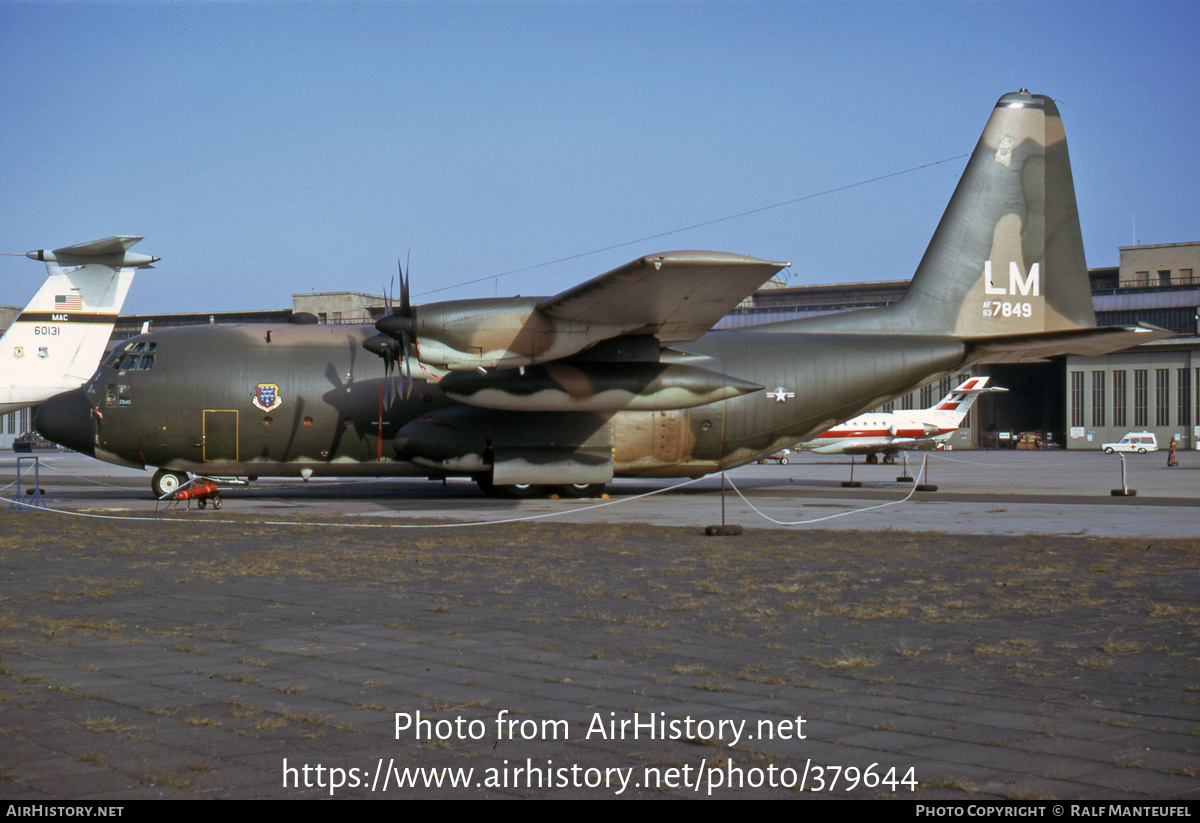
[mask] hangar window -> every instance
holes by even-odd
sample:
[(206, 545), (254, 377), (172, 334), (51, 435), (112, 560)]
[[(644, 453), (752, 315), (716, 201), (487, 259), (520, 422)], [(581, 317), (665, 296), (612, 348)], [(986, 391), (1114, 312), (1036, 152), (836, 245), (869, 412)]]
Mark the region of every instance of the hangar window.
[(1084, 394), (1084, 372), (1074, 370), (1071, 374), (1071, 398), (1070, 403), (1072, 427), (1083, 427), (1085, 423)]
[(1170, 401), (1169, 392), (1169, 369), (1156, 369), (1156, 426), (1168, 426)]
[(1190, 375), (1188, 368), (1179, 368), (1177, 373), (1178, 381), (1178, 426), (1191, 426), (1191, 398)]
[(1105, 408), (1106, 400), (1105, 393), (1106, 387), (1105, 372), (1101, 370), (1092, 371), (1092, 426), (1102, 428), (1105, 424)]
[(1126, 370), (1119, 370), (1113, 372), (1113, 426), (1120, 428), (1126, 427), (1127, 421), (1126, 406), (1127, 402), (1126, 389)]
[(1148, 423), (1148, 369), (1136, 369), (1135, 374), (1134, 403), (1134, 427), (1145, 427)]

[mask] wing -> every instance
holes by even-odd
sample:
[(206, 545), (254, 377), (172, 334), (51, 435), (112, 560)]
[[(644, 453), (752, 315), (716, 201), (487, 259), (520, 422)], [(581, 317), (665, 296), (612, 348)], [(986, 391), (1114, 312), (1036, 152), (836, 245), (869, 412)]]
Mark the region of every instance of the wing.
[(716, 252), (674, 252), (644, 257), (550, 298), (498, 298), (452, 301), (412, 306), (405, 315), (395, 311), (375, 324), (380, 333), (399, 341), (415, 341), (421, 363), (453, 371), (522, 367), (565, 359), (607, 340), (630, 336), (652, 341), (655, 356), (661, 346), (693, 340), (704, 333), (757, 286), (787, 264)]
[(626, 334), (647, 334), (655, 336), (664, 345), (693, 340), (702, 335), (760, 285), (789, 264), (718, 252), (698, 251), (678, 251), (643, 257), (540, 302), (536, 309), (546, 316), (575, 323), (623, 326)]

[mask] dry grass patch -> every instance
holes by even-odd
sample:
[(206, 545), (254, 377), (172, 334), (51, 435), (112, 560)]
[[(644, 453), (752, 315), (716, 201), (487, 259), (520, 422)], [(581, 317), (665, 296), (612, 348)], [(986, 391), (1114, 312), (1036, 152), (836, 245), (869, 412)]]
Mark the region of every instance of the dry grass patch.
[(1107, 654), (1111, 655), (1124, 654), (1134, 654), (1142, 651), (1142, 646), (1138, 643), (1133, 641), (1116, 639), (1110, 635), (1106, 642), (1100, 646), (1100, 649)]
[(197, 714), (189, 717), (183, 718), (184, 722), (190, 725), (197, 726), (217, 726), (222, 725), (217, 717), (213, 716), (205, 717)]
[(101, 717), (90, 717), (90, 716), (79, 722), (90, 731), (100, 733), (117, 733), (134, 731), (140, 727), (132, 724), (119, 723), (115, 716)]
[(880, 659), (869, 655), (848, 652), (844, 652), (839, 656), (827, 661), (815, 661), (816, 665), (828, 669), (847, 669), (870, 668), (880, 664)]

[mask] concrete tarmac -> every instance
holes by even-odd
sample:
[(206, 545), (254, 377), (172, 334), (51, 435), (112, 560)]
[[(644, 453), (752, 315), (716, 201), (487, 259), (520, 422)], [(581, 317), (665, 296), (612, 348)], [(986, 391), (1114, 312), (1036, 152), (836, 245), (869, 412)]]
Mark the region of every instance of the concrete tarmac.
[[(929, 531), (956, 534), (1064, 534), (1115, 537), (1200, 537), (1200, 451), (1179, 452), (1177, 467), (1168, 468), (1166, 451), (1122, 457), (1093, 451), (954, 451), (911, 454), (901, 458), (908, 464), (868, 466), (857, 460), (852, 475), (849, 458), (800, 453), (791, 456), (788, 465), (749, 465), (727, 474), (725, 519), (746, 526), (866, 530)], [(721, 522), (721, 477), (711, 476), (692, 482), (677, 479), (617, 480), (609, 486), (610, 500), (499, 500), (483, 496), (473, 482), (460, 478), (444, 484), (423, 479), (264, 479), (245, 487), (225, 488), (222, 500), (232, 513), (261, 515), (290, 512), (320, 517), (323, 513), (402, 518), (416, 516), (457, 523), (502, 521), (532, 517), (581, 523), (628, 522), (689, 526)], [(42, 486), (48, 490), (48, 506), (129, 514), (153, 514), (157, 508), (149, 492), (150, 471), (126, 469), (68, 453), (42, 453)], [(0, 489), (14, 481), (16, 458), (7, 455), (0, 459)], [(1131, 489), (1135, 496), (1113, 497), (1113, 489)], [(914, 491), (917, 485), (936, 485), (937, 492)], [(852, 477), (862, 488), (842, 487)], [(907, 474), (914, 482), (896, 482)]]
[[(1118, 498), (1121, 460), (1096, 452), (931, 453), (923, 493), (897, 480), (900, 466), (854, 466), (862, 488), (844, 489), (849, 460), (800, 454), (787, 465), (748, 466), (728, 474), (724, 519), (746, 527), (742, 537), (704, 538), (703, 526), (721, 521), (720, 477), (673, 488), (675, 481), (616, 481), (607, 501), (497, 501), (461, 481), (266, 481), (224, 492), (222, 510), (164, 509), (149, 498), (148, 475), (61, 453), (41, 453), (39, 485), (52, 512), (0, 513), (0, 795), (9, 800), (348, 797), (845, 797), (1171, 800), (1200, 798), (1200, 454), (1188, 452), (1170, 469), (1164, 453), (1126, 458), (1126, 482), (1138, 495)], [(0, 457), (0, 496), (13, 497), (16, 458)]]

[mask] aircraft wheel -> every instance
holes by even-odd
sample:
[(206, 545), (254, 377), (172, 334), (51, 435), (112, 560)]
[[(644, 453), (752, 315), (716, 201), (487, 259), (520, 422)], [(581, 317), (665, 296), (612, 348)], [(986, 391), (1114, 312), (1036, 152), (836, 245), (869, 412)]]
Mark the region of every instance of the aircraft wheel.
[(222, 505), (222, 500), (220, 494), (214, 496), (213, 501), (213, 509), (217, 510), (221, 509)]
[(526, 499), (545, 495), (548, 487), (531, 484), (496, 485), (490, 476), (484, 475), (478, 475), (474, 479), (480, 489), (488, 496), (512, 499)]
[(788, 465), (789, 461), (787, 457), (782, 457), (784, 458), (780, 458), (780, 465)]
[(151, 482), (152, 489), (157, 499), (162, 499), (166, 496), (174, 494), (187, 480), (186, 476), (182, 473), (163, 469), (159, 469), (154, 475)]
[(896, 462), (894, 455), (884, 455), (883, 462), (887, 465), (892, 465)]
[(598, 483), (580, 483), (578, 484), (569, 484), (558, 487), (554, 490), (564, 497), (575, 498), (589, 498), (600, 497), (603, 493), (606, 484)]
[(197, 504), (200, 509), (205, 509), (207, 506), (207, 500), (202, 497), (197, 500)]
[(867, 454), (865, 460), (865, 462), (868, 464), (874, 465), (878, 463), (878, 456), (875, 454)]
[(547, 492), (547, 487), (533, 484), (513, 484), (511, 485), (494, 486), (495, 494), (501, 497), (512, 499), (526, 499), (544, 496)]

